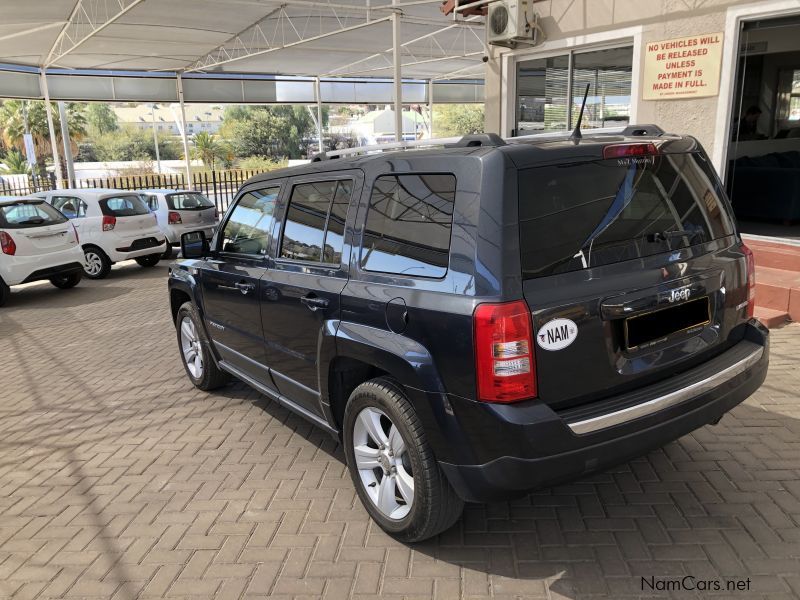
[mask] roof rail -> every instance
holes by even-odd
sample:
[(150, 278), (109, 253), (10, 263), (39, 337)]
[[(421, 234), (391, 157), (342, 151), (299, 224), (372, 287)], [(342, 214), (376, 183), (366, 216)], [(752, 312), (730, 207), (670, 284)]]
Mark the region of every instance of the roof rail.
[(456, 137), (440, 138), (395, 142), (356, 147), (319, 153), (311, 158), (312, 162), (378, 152), (437, 147), (447, 147), (451, 148), (464, 147), (497, 146), (506, 145), (505, 141), (495, 134), (475, 134)]
[(628, 125), (623, 131), (623, 135), (628, 136), (659, 136), (665, 133), (663, 129), (657, 125), (651, 124), (644, 124), (640, 125)]

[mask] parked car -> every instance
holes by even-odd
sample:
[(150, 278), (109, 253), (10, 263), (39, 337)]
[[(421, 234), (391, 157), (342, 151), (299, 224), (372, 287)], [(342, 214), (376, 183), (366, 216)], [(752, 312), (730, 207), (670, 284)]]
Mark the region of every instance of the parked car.
[(197, 231), (203, 231), (208, 239), (212, 237), (219, 218), (219, 213), (214, 203), (201, 193), (189, 190), (148, 189), (138, 191), (152, 212), (156, 214), (160, 228), (169, 243), (164, 256), (165, 260), (172, 257), (173, 247), (179, 245), (182, 233)]
[(135, 192), (109, 189), (67, 189), (36, 193), (66, 215), (77, 228), (85, 255), (85, 275), (93, 280), (107, 277), (113, 263), (133, 259), (142, 267), (152, 267), (158, 263), (166, 247), (165, 237), (158, 226), (156, 218)]
[(41, 280), (48, 280), (56, 287), (63, 289), (72, 288), (80, 282), (83, 271), (83, 254), (76, 229), (65, 216), (39, 198), (0, 196), (0, 307), (8, 301), (10, 294), (10, 286)]
[(445, 147), (380, 153), (373, 148), (338, 151), (308, 165), (258, 175), (241, 188), (210, 243), (203, 234), (186, 234), (182, 241), (183, 258), (170, 266), (169, 291), (180, 354), (191, 383), (209, 391), (236, 377), (340, 439), (354, 485), (369, 514), (384, 530), (406, 541), (423, 540), (448, 528), (459, 517), (463, 504), (508, 498), (603, 469), (649, 451), (720, 418), (761, 386), (768, 367), (768, 331), (754, 319), (754, 262), (737, 231), (724, 189), (700, 144), (690, 136), (667, 135), (652, 126), (633, 126), (615, 135), (503, 139), (490, 135), (468, 136)]

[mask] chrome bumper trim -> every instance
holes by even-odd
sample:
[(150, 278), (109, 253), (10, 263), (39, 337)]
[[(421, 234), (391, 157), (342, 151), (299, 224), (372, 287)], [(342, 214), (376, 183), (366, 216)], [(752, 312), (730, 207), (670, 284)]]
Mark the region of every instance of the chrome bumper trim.
[(759, 347), (753, 353), (719, 372), (702, 380), (663, 396), (623, 409), (595, 417), (567, 424), (575, 434), (586, 434), (624, 423), (637, 418), (649, 415), (703, 394), (739, 375), (745, 371), (760, 360), (764, 352), (764, 347)]

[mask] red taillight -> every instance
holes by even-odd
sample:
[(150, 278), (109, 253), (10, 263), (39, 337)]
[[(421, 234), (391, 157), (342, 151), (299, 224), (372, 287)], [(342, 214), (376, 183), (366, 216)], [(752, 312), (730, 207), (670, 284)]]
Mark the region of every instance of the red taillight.
[(507, 403), (535, 397), (537, 393), (536, 384), (532, 328), (529, 309), (523, 300), (499, 304), (481, 304), (474, 311), (474, 335), (478, 396), (481, 401)]
[(76, 228), (74, 224), (71, 223), (75, 237), (75, 241), (79, 244), (80, 243), (79, 238), (79, 236)]
[(748, 292), (747, 301), (747, 317), (752, 318), (754, 314), (755, 302), (755, 288), (756, 284), (755, 271), (755, 261), (753, 252), (743, 243), (741, 247), (746, 259), (747, 277), (747, 288)]
[(178, 212), (170, 211), (168, 214), (168, 224), (181, 224), (182, 222), (181, 216)]
[(102, 221), (102, 231), (110, 231), (114, 229), (116, 224), (116, 216), (104, 215)]
[(16, 251), (16, 245), (13, 239), (9, 234), (3, 231), (0, 231), (0, 248), (4, 254), (9, 255), (14, 255)]
[(652, 143), (632, 143), (628, 144), (607, 145), (603, 150), (603, 158), (608, 159), (627, 157), (632, 157), (654, 155), (658, 154), (658, 148)]

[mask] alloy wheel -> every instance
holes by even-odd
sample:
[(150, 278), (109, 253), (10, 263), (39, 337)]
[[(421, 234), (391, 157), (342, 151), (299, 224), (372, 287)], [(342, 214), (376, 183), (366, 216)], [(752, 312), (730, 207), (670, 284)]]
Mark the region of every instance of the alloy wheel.
[(180, 333), (181, 349), (187, 368), (194, 379), (201, 379), (203, 375), (203, 364), (202, 349), (194, 322), (186, 315), (181, 321), (180, 328)]
[(86, 273), (91, 276), (97, 276), (101, 271), (103, 267), (103, 262), (101, 257), (95, 251), (85, 251), (85, 260), (86, 264), (84, 268)]
[(353, 431), (353, 447), (356, 466), (366, 493), (380, 512), (388, 518), (395, 520), (403, 519), (410, 513), (414, 499), (414, 481), (413, 472), (405, 441), (399, 429), (383, 411), (373, 407), (368, 407), (361, 410), (355, 421)]

